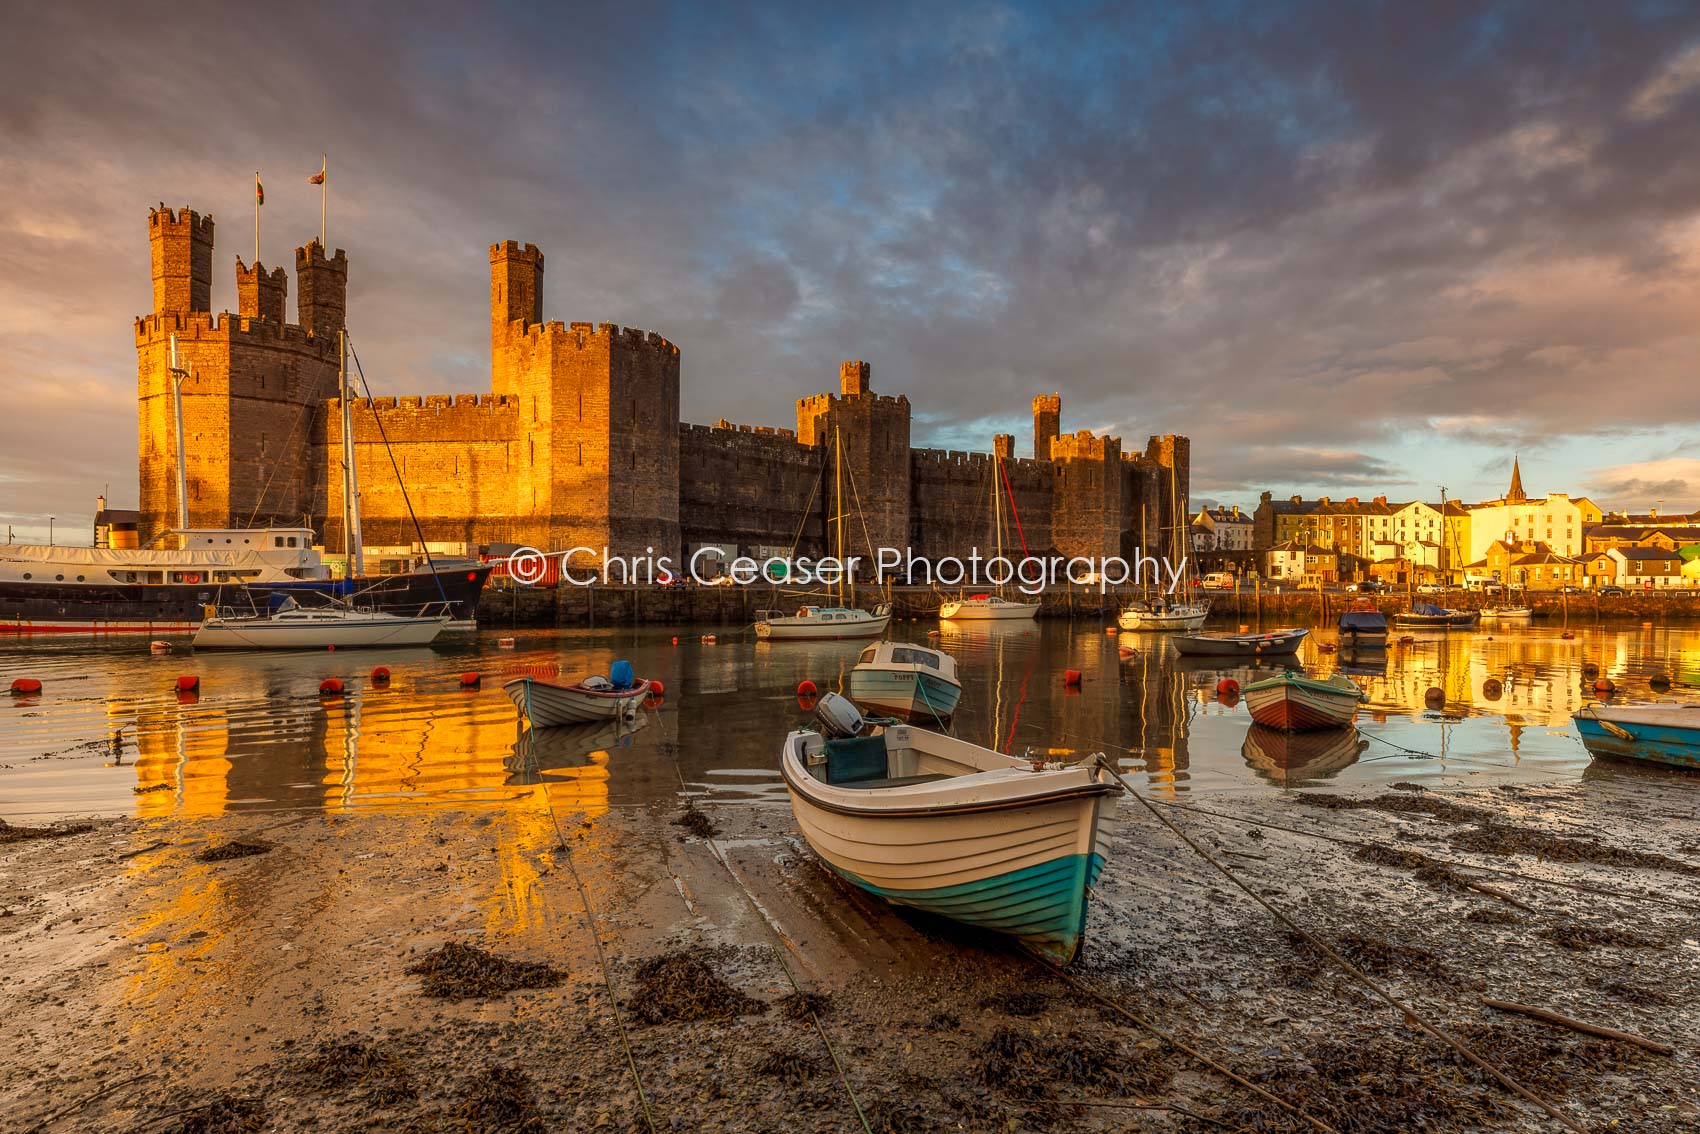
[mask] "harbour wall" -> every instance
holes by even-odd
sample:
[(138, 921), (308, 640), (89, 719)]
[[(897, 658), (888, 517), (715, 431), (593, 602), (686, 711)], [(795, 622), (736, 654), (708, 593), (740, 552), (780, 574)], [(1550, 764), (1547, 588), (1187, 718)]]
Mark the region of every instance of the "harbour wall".
[[(600, 586), (486, 589), (479, 606), (479, 621), (485, 627), (704, 624), (748, 626), (768, 607), (790, 610), (819, 598), (777, 595), (767, 587)], [(1246, 592), (1212, 594), (1208, 629), (1230, 632), (1242, 624), (1251, 628), (1332, 623), (1341, 611), (1369, 604), (1390, 616), (1409, 607), (1406, 597), (1380, 596), (1365, 599), (1339, 594)], [(1617, 597), (1530, 595), (1535, 625), (1673, 623), (1700, 621), (1700, 594), (1681, 592)], [(1090, 619), (1110, 624), (1121, 608), (1140, 597), (1137, 588), (1113, 588), (1101, 595), (1096, 587), (1049, 589), (1037, 598), (1040, 617)], [(953, 595), (928, 587), (894, 587), (891, 596), (895, 618), (936, 618), (940, 603)], [(884, 599), (869, 585), (860, 589), (855, 603), (867, 607)], [(1482, 605), (1479, 600), (1454, 595), (1441, 601), (1457, 607)]]

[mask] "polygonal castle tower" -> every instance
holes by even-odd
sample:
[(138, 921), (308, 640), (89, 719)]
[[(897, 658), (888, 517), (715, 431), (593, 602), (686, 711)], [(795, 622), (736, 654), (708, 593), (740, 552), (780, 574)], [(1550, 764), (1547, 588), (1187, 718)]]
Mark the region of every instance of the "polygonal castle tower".
[(176, 450), (169, 344), (176, 337), (179, 366), (189, 372), (182, 391), (190, 527), (310, 523), (322, 474), (321, 457), (308, 442), (326, 399), (335, 395), (338, 367), (337, 333), (342, 327), (347, 264), (342, 250), (328, 260), (316, 242), (296, 251), (298, 269), (303, 268), (298, 324), (285, 322), (286, 272), (236, 260), (238, 307), (215, 315), (212, 308), (214, 221), (188, 208), (173, 210), (161, 206), (149, 212), (154, 311), (135, 320), (138, 367), (140, 507), (142, 539), (178, 525)]
[(904, 549), (909, 543), (911, 494), (910, 458), (911, 410), (907, 396), (885, 397), (871, 392), (871, 365), (858, 359), (840, 365), (840, 394), (815, 394), (797, 402), (797, 440), (819, 449), (826, 464), (828, 508), (839, 490), (836, 469), (843, 464), (842, 499), (846, 517), (843, 554), (875, 558), (880, 548)]

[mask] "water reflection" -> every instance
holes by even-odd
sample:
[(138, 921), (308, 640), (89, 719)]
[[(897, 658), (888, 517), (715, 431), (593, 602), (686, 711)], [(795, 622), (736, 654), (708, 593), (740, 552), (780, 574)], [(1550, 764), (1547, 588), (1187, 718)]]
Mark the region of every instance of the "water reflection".
[[(499, 650), (495, 634), (406, 654), (151, 656), (135, 644), (10, 642), (0, 646), (5, 674), (42, 678), (43, 695), (0, 702), (0, 813), (9, 818), (105, 812), (198, 817), (256, 808), (385, 809), (503, 805), (538, 792), (562, 809), (586, 813), (674, 797), (681, 789), (730, 802), (783, 799), (776, 754), (785, 731), (805, 715), (794, 694), (799, 681), (841, 691), (865, 642), (758, 643), (737, 634), (628, 630), (519, 633), (519, 650)], [(1333, 779), (1341, 784), (1416, 778), (1576, 776), (1590, 760), (1569, 726), (1570, 713), (1594, 698), (1595, 672), (1647, 700), (1651, 678), (1700, 683), (1700, 630), (1584, 628), (1569, 638), (1543, 627), (1415, 636), (1382, 649), (1334, 649), (1326, 628), (1289, 659), (1179, 659), (1163, 635), (1105, 634), (1103, 626), (1082, 621), (1009, 624), (895, 623), (892, 636), (932, 644), (956, 656), (965, 692), (951, 730), (965, 739), (1005, 751), (1059, 756), (1104, 751), (1152, 791), (1176, 793)], [(525, 672), (546, 678), (604, 672), (622, 656), (667, 685), (666, 699), (633, 723), (592, 733), (521, 734), (500, 682)], [(1252, 735), (1246, 710), (1220, 683), (1248, 684), (1286, 665), (1317, 675), (1345, 672), (1370, 696), (1358, 723), (1368, 744)], [(178, 673), (200, 675), (200, 695), (178, 696)], [(332, 675), (345, 681), (342, 696), (319, 696), (319, 681)], [(469, 669), (485, 675), (480, 689), (463, 691), (458, 676)], [(382, 688), (365, 676), (380, 663), (395, 674)], [(1078, 687), (1063, 683), (1066, 670), (1082, 672)]]

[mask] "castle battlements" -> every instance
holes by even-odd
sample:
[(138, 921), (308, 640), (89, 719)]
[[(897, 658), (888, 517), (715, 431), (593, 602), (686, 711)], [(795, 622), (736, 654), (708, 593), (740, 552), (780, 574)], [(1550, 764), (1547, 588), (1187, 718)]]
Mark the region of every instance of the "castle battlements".
[(150, 235), (173, 229), (181, 229), (210, 244), (213, 242), (214, 220), (210, 214), (202, 215), (186, 206), (175, 210), (162, 205), (149, 210), (149, 223)]
[(1119, 459), (1121, 452), (1121, 441), (1119, 437), (1094, 435), (1090, 430), (1081, 430), (1071, 435), (1061, 435), (1052, 440), (1051, 455), (1053, 460), (1077, 460), (1110, 461)]
[(556, 344), (575, 346), (580, 349), (600, 347), (604, 341), (632, 351), (643, 350), (657, 354), (678, 356), (679, 348), (658, 333), (612, 323), (566, 322), (559, 320), (540, 322), (523, 322), (515, 319), (508, 326), (510, 341), (535, 351)]

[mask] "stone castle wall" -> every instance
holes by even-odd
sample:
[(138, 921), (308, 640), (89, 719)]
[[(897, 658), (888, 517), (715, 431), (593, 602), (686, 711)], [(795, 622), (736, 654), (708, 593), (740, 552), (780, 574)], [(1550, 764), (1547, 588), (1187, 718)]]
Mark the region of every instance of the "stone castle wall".
[[(907, 397), (876, 394), (867, 362), (844, 362), (837, 391), (798, 400), (795, 430), (680, 422), (680, 349), (659, 334), (603, 323), (544, 321), (544, 255), (534, 246), (507, 241), (491, 246), (491, 393), (356, 400), (351, 408), (364, 540), (369, 544), (516, 543), (557, 551), (577, 545), (683, 558), (702, 545), (720, 545), (738, 554), (797, 545), (801, 555), (832, 551), (835, 468), (843, 460), (846, 553), (908, 547), (925, 559), (994, 552), (993, 481), (1004, 500), (1004, 550), (1101, 556), (1156, 549), (1185, 512), (1190, 453), (1186, 437), (1152, 437), (1144, 453), (1124, 453), (1118, 438), (1058, 433), (1062, 403), (1055, 393), (1033, 399), (1036, 460), (1015, 458), (1013, 436), (994, 439), (998, 455), (911, 448), (912, 412)], [(315, 240), (296, 250), (297, 321), (287, 322), (288, 279), (283, 269), (236, 263), (238, 312), (211, 313), (213, 223), (187, 209), (151, 212), (155, 311), (137, 319), (141, 507), (146, 535), (177, 525), (169, 343), (175, 332), (181, 364), (194, 373), (183, 388), (191, 526), (309, 522), (332, 552), (343, 550), (342, 414), (336, 399), (348, 266), (342, 249), (330, 257)]]

